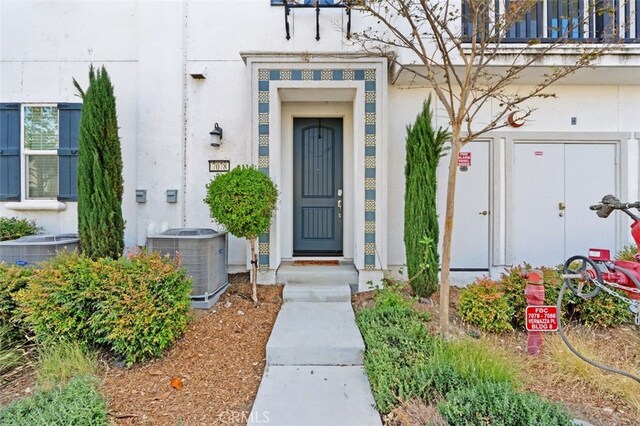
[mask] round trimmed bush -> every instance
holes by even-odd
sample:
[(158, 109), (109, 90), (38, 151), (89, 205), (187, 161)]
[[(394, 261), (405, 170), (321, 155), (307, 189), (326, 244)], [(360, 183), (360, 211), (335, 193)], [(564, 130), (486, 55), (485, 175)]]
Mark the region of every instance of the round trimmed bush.
[(255, 249), (255, 245), (257, 237), (269, 229), (271, 218), (277, 202), (278, 192), (276, 187), (268, 176), (253, 166), (238, 166), (229, 172), (217, 176), (207, 186), (207, 197), (203, 200), (209, 207), (211, 217), (224, 227), (232, 234), (238, 237), (248, 239), (251, 247), (253, 300), (257, 305), (257, 275), (258, 259)]

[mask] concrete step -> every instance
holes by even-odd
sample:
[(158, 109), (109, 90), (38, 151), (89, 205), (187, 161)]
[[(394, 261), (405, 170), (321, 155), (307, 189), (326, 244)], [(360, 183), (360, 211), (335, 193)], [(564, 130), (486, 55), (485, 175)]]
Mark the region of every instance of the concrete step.
[(351, 299), (351, 290), (349, 286), (344, 284), (298, 284), (292, 283), (284, 286), (283, 295), (284, 302), (349, 302)]
[(342, 264), (335, 266), (314, 265), (294, 266), (290, 263), (283, 263), (279, 268), (276, 274), (276, 279), (278, 283), (285, 284), (325, 284), (329, 283), (337, 285), (345, 285), (354, 286), (357, 290), (358, 278), (358, 273), (353, 264)]
[(362, 367), (334, 366), (268, 366), (265, 372), (248, 421), (248, 425), (260, 425), (269, 424), (281, 426), (327, 426), (381, 426), (381, 418), (374, 408), (374, 402), (368, 381)]
[(355, 322), (355, 317), (350, 302), (327, 302), (323, 303), (303, 302), (290, 302), (284, 303), (279, 313), (266, 348), (267, 360), (267, 365), (363, 365), (364, 343)]

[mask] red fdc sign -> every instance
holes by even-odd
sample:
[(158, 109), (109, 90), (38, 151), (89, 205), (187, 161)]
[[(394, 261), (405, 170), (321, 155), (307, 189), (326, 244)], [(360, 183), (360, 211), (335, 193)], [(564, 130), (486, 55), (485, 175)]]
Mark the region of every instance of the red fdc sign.
[(526, 311), (526, 327), (527, 331), (557, 331), (558, 327), (558, 323), (557, 306), (527, 306)]
[(459, 167), (465, 166), (470, 167), (471, 165), (471, 152), (459, 152), (457, 162)]

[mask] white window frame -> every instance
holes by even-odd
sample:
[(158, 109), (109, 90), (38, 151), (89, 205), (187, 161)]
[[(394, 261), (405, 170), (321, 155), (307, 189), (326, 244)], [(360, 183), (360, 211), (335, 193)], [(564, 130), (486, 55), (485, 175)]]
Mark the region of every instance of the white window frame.
[(21, 137), (20, 145), (21, 179), (22, 199), (26, 201), (45, 201), (52, 200), (57, 201), (57, 193), (54, 197), (48, 198), (33, 198), (29, 197), (29, 186), (28, 175), (29, 171), (27, 158), (30, 156), (55, 156), (58, 160), (58, 150), (30, 150), (26, 148), (25, 143), (24, 121), (26, 108), (41, 107), (53, 107), (57, 110), (58, 128), (58, 147), (60, 140), (60, 121), (58, 103), (29, 103), (21, 105), (20, 124), (20, 139)]

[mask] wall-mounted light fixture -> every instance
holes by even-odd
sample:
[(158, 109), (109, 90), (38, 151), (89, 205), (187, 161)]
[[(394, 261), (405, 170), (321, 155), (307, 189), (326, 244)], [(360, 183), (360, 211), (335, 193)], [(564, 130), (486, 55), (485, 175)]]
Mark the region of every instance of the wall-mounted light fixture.
[(223, 129), (217, 124), (219, 123), (215, 123), (213, 130), (209, 133), (211, 136), (211, 146), (218, 147), (221, 145), (222, 136), (223, 134)]

